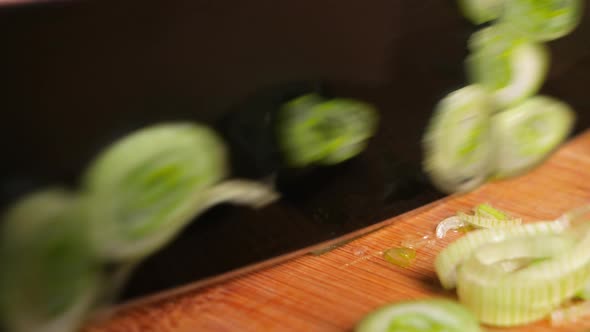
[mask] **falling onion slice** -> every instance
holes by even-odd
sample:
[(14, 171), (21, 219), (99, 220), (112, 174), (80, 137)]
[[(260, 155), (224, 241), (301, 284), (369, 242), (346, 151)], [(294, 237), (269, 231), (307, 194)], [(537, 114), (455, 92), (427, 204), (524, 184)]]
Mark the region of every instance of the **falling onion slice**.
[(91, 165), (84, 178), (84, 197), (92, 229), (93, 242), (102, 257), (115, 261), (133, 261), (150, 255), (166, 244), (192, 220), (213, 205), (224, 202), (249, 205), (259, 207), (275, 200), (278, 196), (272, 189), (250, 180), (224, 180), (228, 174), (226, 151), (222, 140), (209, 128), (195, 123), (167, 123), (145, 128), (126, 136), (105, 150)]
[(478, 186), (485, 181), (492, 170), (493, 146), (491, 136), (491, 123), (490, 119), (493, 109), (491, 105), (488, 93), (478, 85), (471, 85), (451, 93), (439, 102), (423, 139), (424, 159), (424, 168), (436, 187), (445, 192), (455, 192), (468, 191)]
[(549, 53), (545, 46), (539, 43), (533, 42), (522, 36), (514, 33), (503, 25), (495, 25), (480, 30), (473, 34), (469, 41), (470, 54), (467, 58), (465, 64), (470, 82), (482, 85), (492, 93), (494, 103), (497, 110), (513, 105), (537, 93), (544, 81), (548, 71), (549, 61)]
[(532, 168), (547, 158), (550, 153), (567, 138), (573, 126), (575, 118), (573, 110), (566, 104), (553, 98), (542, 96), (535, 96), (512, 108), (494, 115), (492, 119), (494, 138), (496, 143), (495, 164), (495, 178), (502, 178), (517, 175)]
[(511, 0), (506, 2), (502, 19), (502, 23), (507, 25), (519, 33), (524, 35), (531, 40), (546, 41), (554, 40), (570, 33), (580, 24), (584, 11), (584, 0)]
[(0, 243), (0, 264), (5, 267), (0, 272), (0, 313), (6, 329), (13, 332), (59, 332), (76, 330), (79, 325), (94, 302), (99, 289), (100, 275), (99, 262), (93, 254), (89, 241), (87, 224), (80, 212), (80, 206), (76, 196), (68, 191), (54, 188), (30, 194), (16, 203), (3, 218)]
[(505, 5), (506, 0), (458, 0), (458, 4), (464, 16), (475, 24), (482, 24), (496, 19), (500, 17), (503, 12), (503, 9)]

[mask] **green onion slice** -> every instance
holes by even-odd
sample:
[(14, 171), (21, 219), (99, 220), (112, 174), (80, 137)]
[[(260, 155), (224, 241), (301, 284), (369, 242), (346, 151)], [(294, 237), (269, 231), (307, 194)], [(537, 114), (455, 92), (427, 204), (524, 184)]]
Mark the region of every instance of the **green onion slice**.
[(225, 146), (219, 137), (207, 127), (191, 123), (167, 123), (142, 129), (125, 137), (103, 152), (91, 166), (85, 177), (86, 204), (92, 227), (93, 240), (101, 256), (118, 261), (133, 261), (149, 255), (167, 243), (189, 222), (212, 205), (227, 201), (237, 201), (258, 206), (276, 199), (276, 193), (271, 189), (248, 180), (221, 182), (228, 174)]
[(473, 83), (478, 83), (492, 92), (496, 107), (501, 109), (519, 102), (535, 94), (540, 88), (548, 72), (549, 53), (544, 45), (530, 41), (519, 35), (513, 33), (503, 25), (495, 25), (483, 29), (473, 34), (469, 41), (471, 52), (465, 63), (469, 80)]
[(436, 230), (436, 236), (441, 239), (445, 237), (447, 232), (451, 230), (455, 230), (467, 227), (476, 228), (499, 229), (497, 228), (512, 227), (522, 224), (522, 219), (501, 216), (496, 213), (494, 217), (489, 217), (488, 214), (484, 215), (478, 214), (476, 209), (476, 215), (470, 215), (460, 212), (456, 215), (445, 219), (438, 224)]
[(572, 129), (575, 117), (573, 110), (565, 103), (546, 96), (535, 96), (510, 109), (504, 111), (493, 116), (493, 122), (494, 138), (497, 144), (495, 172), (496, 178), (502, 178), (517, 175), (532, 168), (541, 162), (560, 144), (566, 139)]
[[(561, 235), (527, 236), (481, 246), (461, 267), (458, 272), (457, 291), (460, 301), (474, 312), (482, 323), (498, 326), (511, 326), (527, 324), (545, 318), (565, 301), (573, 297), (578, 290), (590, 279), (590, 232), (576, 244), (571, 237)], [(505, 271), (494, 264), (502, 261), (524, 257), (546, 259), (535, 264), (531, 264), (514, 271)]]
[(473, 209), (475, 216), (489, 218), (493, 218), (499, 220), (506, 220), (513, 219), (507, 213), (496, 208), (487, 203), (483, 203), (478, 205)]
[(441, 239), (445, 237), (448, 231), (453, 230), (459, 229), (464, 227), (468, 224), (463, 220), (457, 216), (452, 216), (447, 218), (442, 221), (437, 225), (435, 233), (437, 238)]
[(522, 219), (518, 218), (501, 219), (489, 217), (484, 217), (476, 215), (470, 215), (460, 212), (458, 214), (458, 218), (464, 222), (475, 227), (482, 228), (495, 228), (512, 227), (518, 225), (522, 223)]
[(375, 109), (368, 104), (353, 99), (339, 99), (325, 100), (314, 94), (309, 94), (295, 99), (285, 104), (278, 114), (278, 134), (279, 142), (286, 160), (291, 167), (303, 167), (315, 164), (333, 165), (354, 157), (364, 150), (368, 143), (368, 139), (374, 134), (377, 128), (378, 117)]
[(456, 287), (460, 302), (473, 312), (481, 323), (497, 326), (512, 326), (530, 323), (547, 317), (564, 303), (578, 294), (590, 281), (590, 221), (587, 214), (588, 209), (584, 208), (568, 213), (552, 222), (541, 222), (504, 228), (475, 231), (452, 243), (437, 256), (435, 263), (436, 272), (443, 286), (448, 289)]
[(430, 299), (426, 300), (419, 300), (400, 302), (383, 306), (365, 316), (358, 324), (355, 329), (356, 332), (400, 332), (419, 331), (476, 332), (481, 331), (478, 322), (472, 313), (458, 303), (444, 299)]
[(503, 12), (506, 0), (459, 0), (458, 3), (461, 10), (465, 17), (467, 18), (475, 24), (482, 24), (496, 19), (500, 17)]
[(0, 238), (0, 259), (4, 267), (0, 272), (0, 313), (4, 326), (8, 331), (17, 332), (37, 331), (42, 332), (58, 332), (75, 330), (84, 318), (87, 311), (93, 304), (99, 287), (99, 266), (89, 243), (87, 225), (80, 212), (77, 199), (73, 194), (61, 189), (50, 189), (34, 193), (22, 199), (4, 215)]
[(439, 102), (423, 139), (424, 157), (424, 168), (437, 188), (448, 193), (454, 192), (469, 191), (484, 182), (492, 170), (493, 147), (491, 137), (491, 123), (490, 119), (493, 109), (491, 105), (489, 96), (485, 90), (477, 85), (471, 85), (451, 93)]
[(562, 37), (573, 31), (579, 24), (582, 18), (584, 10), (584, 0), (510, 0), (505, 7), (505, 12), (501, 22), (508, 25), (513, 29), (533, 40), (548, 41)]
[(447, 246), (435, 259), (435, 269), (441, 283), (445, 289), (451, 289), (456, 287), (457, 283), (457, 270), (479, 247), (485, 244), (498, 242), (514, 238), (521, 238), (528, 235), (534, 236), (562, 234), (568, 226), (566, 224), (558, 222), (538, 222), (536, 223), (520, 225), (508, 228), (492, 229), (482, 229), (471, 232)]

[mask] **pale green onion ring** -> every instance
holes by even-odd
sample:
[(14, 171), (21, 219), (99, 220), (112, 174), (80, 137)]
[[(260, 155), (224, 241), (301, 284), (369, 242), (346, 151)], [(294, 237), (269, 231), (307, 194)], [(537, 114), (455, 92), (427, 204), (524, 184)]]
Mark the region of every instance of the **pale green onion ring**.
[[(114, 261), (135, 261), (151, 254), (166, 244), (189, 222), (212, 205), (226, 201), (236, 201), (257, 206), (275, 200), (277, 195), (273, 190), (252, 181), (221, 182), (228, 174), (226, 150), (222, 140), (210, 129), (202, 125), (190, 123), (168, 123), (145, 128), (124, 137), (101, 154), (86, 173), (84, 181), (86, 204), (92, 227), (93, 242), (101, 256)], [(223, 184), (221, 189), (216, 186)]]
[(98, 260), (94, 257), (89, 242), (87, 225), (80, 212), (77, 199), (73, 194), (61, 189), (49, 189), (28, 195), (11, 208), (3, 219), (0, 247), (0, 258), (3, 268), (0, 272), (0, 310), (4, 327), (10, 332), (59, 332), (76, 330), (84, 318), (88, 309), (93, 305), (98, 292), (100, 279)]
[(488, 22), (496, 19), (500, 17), (503, 12), (506, 0), (458, 0), (458, 4), (463, 14), (467, 18), (475, 24), (480, 24)]
[(455, 192), (468, 191), (483, 183), (492, 170), (493, 147), (491, 137), (491, 123), (490, 118), (493, 110), (489, 96), (484, 89), (476, 85), (471, 85), (451, 93), (438, 103), (427, 129), (423, 140), (424, 158), (424, 168), (437, 188), (448, 193)]
[(564, 36), (572, 32), (579, 24), (582, 18), (584, 11), (584, 0), (508, 0), (505, 7), (505, 12), (502, 19), (502, 23), (508, 25), (519, 33), (523, 34), (530, 39), (542, 41), (550, 41)]
[(514, 238), (520, 238), (524, 236), (536, 236), (562, 234), (567, 228), (567, 224), (559, 222), (537, 222), (537, 223), (518, 225), (510, 228), (492, 229), (482, 229), (471, 232), (447, 246), (435, 259), (435, 269), (442, 286), (446, 289), (451, 289), (456, 287), (457, 283), (457, 270), (479, 247), (485, 244), (498, 242)]
[(369, 138), (374, 135), (377, 128), (378, 116), (376, 110), (369, 104), (355, 100), (338, 98), (329, 100), (325, 100), (317, 95), (309, 94), (297, 98), (285, 104), (278, 113), (278, 139), (285, 159), (291, 167), (304, 167), (316, 164), (332, 165), (343, 162), (356, 156), (366, 148)]
[(355, 332), (405, 332), (416, 331), (433, 332), (437, 331), (456, 332), (480, 332), (481, 329), (474, 315), (461, 305), (453, 301), (445, 299), (429, 299), (425, 300), (419, 300), (399, 302), (383, 306), (366, 315), (356, 326)]
[(504, 111), (493, 116), (493, 130), (497, 148), (495, 162), (495, 177), (502, 178), (517, 175), (532, 168), (547, 158), (549, 154), (563, 142), (568, 136), (573, 127), (575, 115), (572, 109), (566, 104), (553, 98), (542, 96), (535, 96), (510, 109)]
[(504, 26), (495, 25), (483, 29), (473, 34), (469, 42), (471, 52), (465, 63), (470, 82), (480, 84), (489, 90), (492, 94), (496, 108), (501, 109), (517, 103), (537, 93), (544, 81), (548, 71), (549, 59), (549, 53), (544, 45), (530, 41), (513, 33)]
[[(480, 322), (496, 326), (511, 326), (527, 324), (546, 317), (568, 299), (573, 297), (590, 278), (590, 233), (588, 233), (574, 246), (571, 237), (561, 235), (527, 236), (481, 246), (464, 263), (458, 271), (457, 290), (460, 301), (476, 314)], [(517, 258), (549, 258), (539, 263), (525, 266), (515, 271), (506, 271), (498, 267), (494, 263)]]

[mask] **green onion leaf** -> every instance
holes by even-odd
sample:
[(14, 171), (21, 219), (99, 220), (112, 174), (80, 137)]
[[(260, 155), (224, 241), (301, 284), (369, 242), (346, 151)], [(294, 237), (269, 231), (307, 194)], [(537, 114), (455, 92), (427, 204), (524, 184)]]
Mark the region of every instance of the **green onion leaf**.
[(151, 254), (166, 244), (192, 220), (211, 206), (226, 201), (248, 204), (258, 207), (278, 198), (273, 190), (252, 181), (243, 180), (226, 183), (221, 181), (228, 175), (226, 152), (223, 142), (213, 131), (204, 126), (190, 123), (170, 123), (144, 128), (125, 137), (103, 152), (91, 166), (85, 177), (85, 196), (88, 215), (91, 221), (93, 241), (102, 257), (117, 261), (135, 261)]

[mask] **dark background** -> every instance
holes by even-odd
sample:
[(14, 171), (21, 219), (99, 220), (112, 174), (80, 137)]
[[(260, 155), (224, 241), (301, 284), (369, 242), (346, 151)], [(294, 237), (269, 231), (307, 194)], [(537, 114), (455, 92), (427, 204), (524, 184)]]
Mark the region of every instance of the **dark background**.
[[(190, 120), (204, 122), (218, 129), (230, 144), (235, 175), (259, 179), (275, 173), (284, 200), (258, 211), (228, 206), (215, 207), (193, 223), (177, 240), (142, 265), (125, 291), (126, 298), (155, 292), (228, 271), (347, 234), (442, 197), (430, 184), (420, 169), (420, 140), (435, 103), (445, 94), (466, 84), (463, 71), (467, 37), (477, 29), (460, 15), (454, 1), (426, 0), (248, 0), (85, 0), (0, 7), (0, 151), (0, 206), (5, 206), (24, 193), (53, 183), (75, 186), (77, 178), (93, 156), (113, 140), (134, 129), (164, 120)], [(374, 104), (380, 110), (381, 127), (366, 152), (354, 160), (335, 167), (297, 171), (285, 170), (276, 154), (272, 133), (260, 120), (293, 94), (317, 90), (327, 95), (359, 98)], [(578, 111), (578, 131), (589, 127), (590, 16), (573, 34), (552, 43), (552, 70), (543, 92), (567, 101)]]

